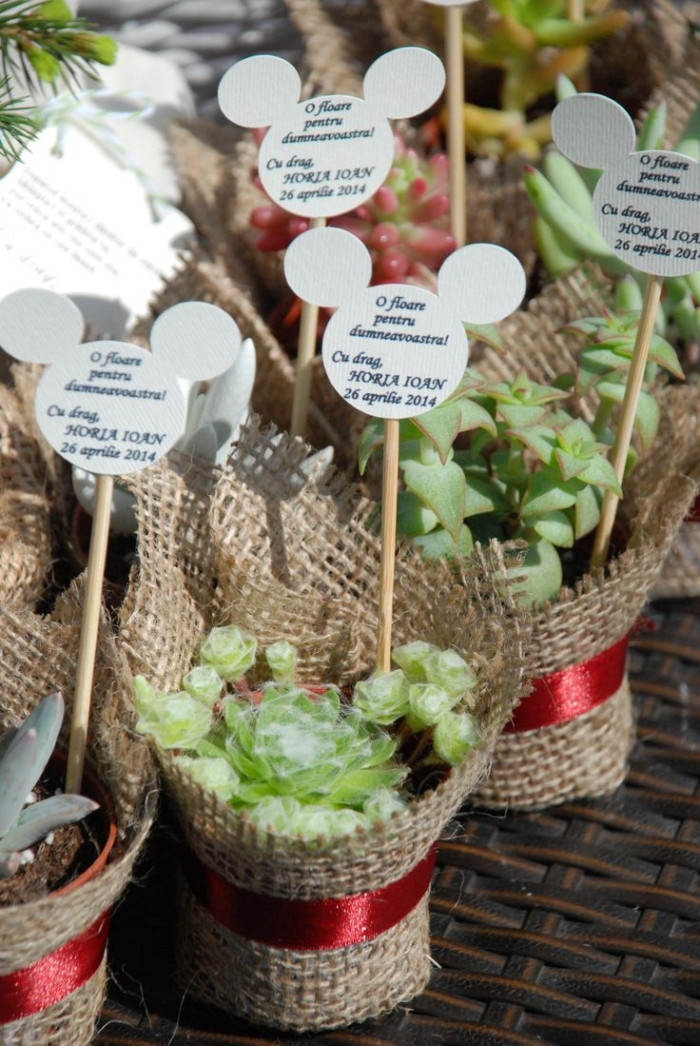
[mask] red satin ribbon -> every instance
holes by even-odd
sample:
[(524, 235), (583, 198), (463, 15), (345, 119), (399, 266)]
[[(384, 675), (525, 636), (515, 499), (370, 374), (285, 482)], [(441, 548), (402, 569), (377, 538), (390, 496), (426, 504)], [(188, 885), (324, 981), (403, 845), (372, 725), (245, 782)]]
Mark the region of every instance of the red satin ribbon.
[(101, 915), (85, 932), (29, 966), (5, 975), (0, 975), (0, 1024), (19, 1020), (41, 1011), (65, 999), (89, 980), (99, 968), (107, 942), (110, 919), (110, 912)]
[(577, 718), (601, 704), (612, 696), (623, 683), (629, 635), (625, 635), (621, 640), (592, 658), (533, 681), (533, 689), (515, 710), (513, 718), (504, 729), (505, 733), (517, 733), (553, 725)]
[(273, 947), (301, 950), (335, 949), (372, 940), (395, 925), (413, 910), (429, 888), (437, 850), (433, 847), (425, 858), (402, 878), (380, 889), (342, 897), (307, 900), (288, 899), (258, 894), (233, 885), (191, 857), (185, 867), (186, 876), (194, 894), (216, 920), (238, 935)]

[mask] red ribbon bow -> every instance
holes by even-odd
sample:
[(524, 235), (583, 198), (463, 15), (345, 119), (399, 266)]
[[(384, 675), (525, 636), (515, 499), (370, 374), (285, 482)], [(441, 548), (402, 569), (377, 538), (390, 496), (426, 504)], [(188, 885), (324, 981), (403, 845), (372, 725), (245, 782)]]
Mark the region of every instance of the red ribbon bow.
[(298, 900), (258, 894), (230, 883), (192, 857), (185, 865), (186, 877), (194, 894), (216, 920), (238, 935), (273, 947), (300, 950), (336, 949), (371, 940), (397, 924), (414, 909), (429, 888), (436, 857), (436, 847), (432, 847), (427, 856), (403, 877), (379, 889), (337, 898)]
[(516, 733), (532, 730), (565, 722), (583, 715), (613, 696), (623, 683), (629, 634), (627, 634), (614, 645), (585, 661), (532, 681), (533, 689), (516, 708), (512, 720), (506, 725), (504, 733)]
[(95, 974), (101, 963), (108, 937), (110, 918), (110, 912), (105, 912), (83, 933), (31, 965), (4, 975), (0, 975), (0, 1024), (16, 1021), (42, 1011), (66, 998), (83, 985)]

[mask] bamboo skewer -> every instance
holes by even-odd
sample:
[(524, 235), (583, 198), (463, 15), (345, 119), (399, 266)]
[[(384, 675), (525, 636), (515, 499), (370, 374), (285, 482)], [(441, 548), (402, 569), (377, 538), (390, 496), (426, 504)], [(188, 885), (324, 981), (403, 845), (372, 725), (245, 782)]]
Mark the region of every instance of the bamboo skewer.
[[(302, 300), (293, 402), (290, 432), (292, 436), (302, 436), (306, 434), (311, 389), (312, 369), (317, 339), (319, 306)], [(323, 228), (326, 224), (325, 217), (311, 218), (310, 228)]]
[(110, 516), (113, 488), (113, 477), (109, 475), (98, 475), (96, 482), (96, 499), (86, 573), (86, 585), (81, 624), (80, 645), (76, 676), (76, 682), (69, 741), (66, 786), (67, 793), (79, 793), (81, 788), (87, 739), (96, 650), (98, 637), (100, 609), (109, 531)]
[[(663, 277), (649, 274), (648, 278), (630, 368), (615, 439), (609, 459), (615, 471), (618, 482), (622, 483), (627, 455), (631, 441), (637, 407), (640, 394), (663, 283)], [(603, 567), (607, 559), (619, 498), (615, 492), (607, 490), (603, 500), (600, 518), (596, 532), (591, 559), (591, 568)]]
[(395, 419), (384, 419), (384, 448), (382, 490), (382, 517), (379, 607), (377, 647), (377, 668), (381, 671), (389, 672), (391, 663), (391, 651), (397, 512), (399, 441), (399, 421)]
[(449, 6), (446, 11), (445, 50), (447, 85), (449, 179), (451, 203), (451, 230), (458, 248), (467, 243), (467, 180), (465, 150), (464, 109), (465, 91), (464, 64), (462, 44), (463, 32), (463, 6)]

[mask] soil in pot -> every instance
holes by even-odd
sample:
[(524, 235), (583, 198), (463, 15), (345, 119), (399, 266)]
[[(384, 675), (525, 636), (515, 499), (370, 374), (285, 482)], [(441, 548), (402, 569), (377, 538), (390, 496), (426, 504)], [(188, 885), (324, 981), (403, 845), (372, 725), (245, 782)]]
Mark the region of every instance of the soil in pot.
[[(33, 848), (34, 858), (21, 866), (15, 874), (6, 879), (0, 879), (0, 908), (37, 900), (53, 892), (73, 890), (80, 882), (93, 877), (106, 863), (114, 844), (116, 831), (111, 800), (108, 793), (92, 775), (86, 773), (84, 793), (101, 805), (98, 809), (79, 822), (61, 826)], [(55, 794), (63, 788), (65, 777), (65, 756), (55, 756), (34, 792), (39, 800)]]

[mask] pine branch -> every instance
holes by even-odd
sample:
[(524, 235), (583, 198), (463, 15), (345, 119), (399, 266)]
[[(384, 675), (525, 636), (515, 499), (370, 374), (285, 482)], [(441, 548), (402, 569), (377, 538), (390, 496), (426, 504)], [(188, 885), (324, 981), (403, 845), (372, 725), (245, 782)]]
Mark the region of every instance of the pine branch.
[(13, 98), (12, 74), (22, 75), (29, 91), (35, 90), (41, 82), (55, 86), (60, 79), (71, 89), (78, 87), (81, 73), (95, 79), (94, 64), (113, 64), (116, 54), (116, 44), (111, 38), (94, 33), (89, 22), (73, 16), (64, 0), (46, 0), (42, 4), (32, 0), (0, 0), (0, 155), (10, 161), (18, 158), (19, 151), (36, 135), (37, 126), (27, 99)]
[(23, 148), (36, 137), (38, 128), (33, 116), (34, 108), (23, 104), (27, 99), (17, 100), (12, 96), (7, 79), (1, 79), (0, 84), (0, 156), (10, 163), (18, 159)]

